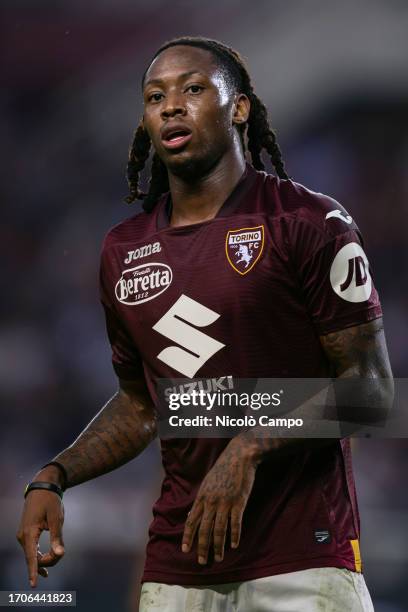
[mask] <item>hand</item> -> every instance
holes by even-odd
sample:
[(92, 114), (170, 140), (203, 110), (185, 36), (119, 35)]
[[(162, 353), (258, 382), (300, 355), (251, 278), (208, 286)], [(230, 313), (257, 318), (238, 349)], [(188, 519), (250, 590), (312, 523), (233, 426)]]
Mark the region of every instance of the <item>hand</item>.
[(249, 453), (246, 445), (241, 439), (233, 438), (206, 476), (201, 485), (185, 525), (182, 543), (182, 552), (190, 552), (195, 535), (198, 529), (198, 562), (203, 565), (207, 563), (209, 548), (213, 539), (215, 561), (223, 561), (227, 529), (230, 521), (231, 535), (231, 548), (237, 548), (240, 540), (242, 519), (254, 482), (256, 470), (258, 464)]
[[(46, 578), (48, 574), (46, 567), (54, 566), (64, 555), (64, 546), (62, 534), (62, 528), (64, 520), (64, 509), (61, 499), (53, 492), (42, 490), (33, 490), (28, 493), (25, 501), (21, 520), (17, 535), (17, 539), (23, 548), (27, 564), (30, 584), (32, 588), (36, 588), (38, 574)], [(44, 554), (39, 551), (39, 541), (41, 533), (45, 530), (50, 531), (50, 550)], [(56, 483), (55, 480), (47, 479)]]

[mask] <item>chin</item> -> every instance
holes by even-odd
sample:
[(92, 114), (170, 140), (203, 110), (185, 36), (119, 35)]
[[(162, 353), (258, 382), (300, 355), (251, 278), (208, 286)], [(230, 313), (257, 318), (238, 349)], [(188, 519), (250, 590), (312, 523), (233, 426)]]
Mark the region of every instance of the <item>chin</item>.
[(218, 162), (218, 158), (212, 154), (204, 156), (202, 155), (193, 155), (186, 151), (168, 157), (164, 162), (169, 172), (185, 180), (196, 180), (206, 175), (214, 166)]

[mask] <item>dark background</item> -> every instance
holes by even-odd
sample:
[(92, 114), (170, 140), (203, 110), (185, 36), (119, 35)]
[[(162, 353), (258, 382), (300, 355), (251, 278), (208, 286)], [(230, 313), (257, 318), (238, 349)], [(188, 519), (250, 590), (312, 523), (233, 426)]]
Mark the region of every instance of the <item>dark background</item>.
[[(127, 192), (124, 174), (128, 145), (142, 112), (139, 81), (149, 59), (161, 42), (178, 35), (202, 35), (217, 38), (239, 50), (247, 59), (257, 92), (267, 105), (292, 179), (337, 198), (360, 225), (383, 305), (386, 332), (395, 376), (407, 376), (407, 308), (408, 132), (407, 109), (408, 5), (403, 1), (309, 2), (210, 0), (206, 2), (105, 0), (3, 1), (1, 6), (0, 55), (2, 82), (0, 104), (1, 142), (1, 226), (2, 298), (0, 302), (1, 489), (0, 496), (0, 589), (28, 589), (24, 559), (15, 536), (22, 504), (23, 487), (39, 466), (68, 445), (116, 389), (97, 286), (100, 245), (107, 228), (140, 208), (121, 203)], [(77, 590), (78, 610), (135, 610), (152, 502), (160, 492), (161, 467), (156, 443), (138, 459), (120, 470), (71, 491), (66, 496), (66, 556), (47, 581), (40, 579), (41, 588)], [(353, 442), (362, 524), (362, 550), (367, 580), (377, 612), (401, 612), (408, 609), (407, 440)]]

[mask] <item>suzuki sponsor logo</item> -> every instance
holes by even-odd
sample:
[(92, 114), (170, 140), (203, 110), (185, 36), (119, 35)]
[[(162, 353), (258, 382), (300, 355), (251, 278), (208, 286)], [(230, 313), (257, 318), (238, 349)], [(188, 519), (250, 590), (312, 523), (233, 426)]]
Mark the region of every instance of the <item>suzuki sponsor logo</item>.
[(360, 244), (355, 242), (351, 242), (342, 247), (335, 257), (332, 264), (330, 272), (330, 280), (333, 290), (344, 300), (355, 303), (362, 302), (368, 300), (371, 294), (372, 288), (372, 281), (369, 270), (369, 264), (366, 256)]
[(178, 345), (165, 348), (156, 356), (160, 360), (186, 377), (193, 378), (198, 370), (217, 352), (222, 349), (225, 345), (206, 334), (195, 328), (209, 326), (219, 318), (219, 314), (196, 301), (183, 294), (153, 327), (154, 330)]
[(152, 254), (160, 253), (161, 249), (161, 246), (159, 242), (154, 242), (140, 247), (134, 250), (128, 251), (128, 255), (124, 261), (125, 264), (128, 264), (138, 259), (143, 258)]
[(168, 265), (161, 263), (149, 263), (140, 265), (130, 269), (124, 270), (121, 277), (115, 287), (115, 293), (116, 297), (120, 303), (133, 306), (144, 303), (157, 297), (165, 291), (171, 284), (173, 277), (172, 270)]

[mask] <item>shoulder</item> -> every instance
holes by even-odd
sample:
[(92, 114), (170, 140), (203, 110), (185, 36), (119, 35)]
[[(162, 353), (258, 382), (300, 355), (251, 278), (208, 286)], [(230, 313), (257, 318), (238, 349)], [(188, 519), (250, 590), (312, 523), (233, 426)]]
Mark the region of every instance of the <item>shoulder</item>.
[(264, 188), (272, 215), (286, 218), (288, 225), (300, 227), (304, 226), (311, 230), (330, 238), (349, 231), (358, 229), (353, 219), (341, 203), (329, 195), (314, 191), (303, 185), (290, 179), (285, 180), (264, 173)]
[(270, 224), (274, 224), (276, 240), (280, 242), (288, 254), (299, 262), (306, 260), (323, 248), (330, 245), (335, 249), (349, 242), (363, 243), (360, 231), (349, 212), (333, 197), (313, 190), (301, 184), (290, 179), (284, 180), (262, 172), (258, 172), (257, 188), (258, 192), (257, 198), (259, 211), (263, 213)]
[(141, 211), (134, 215), (113, 226), (113, 227), (109, 229), (104, 238), (102, 246), (102, 253), (112, 247), (129, 242), (136, 243), (142, 240), (149, 240), (150, 236), (156, 232), (156, 212), (148, 213)]

